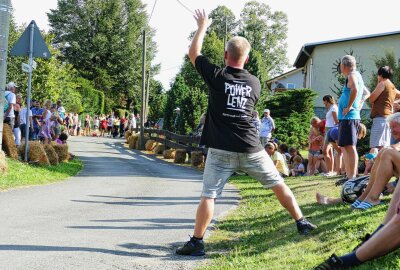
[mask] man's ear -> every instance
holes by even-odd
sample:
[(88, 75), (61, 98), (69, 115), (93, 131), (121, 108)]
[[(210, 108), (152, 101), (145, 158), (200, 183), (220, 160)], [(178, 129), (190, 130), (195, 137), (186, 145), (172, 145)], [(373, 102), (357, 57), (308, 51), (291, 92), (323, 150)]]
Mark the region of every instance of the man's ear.
[(245, 62), (245, 64), (247, 64), (249, 60), (249, 56), (247, 56)]

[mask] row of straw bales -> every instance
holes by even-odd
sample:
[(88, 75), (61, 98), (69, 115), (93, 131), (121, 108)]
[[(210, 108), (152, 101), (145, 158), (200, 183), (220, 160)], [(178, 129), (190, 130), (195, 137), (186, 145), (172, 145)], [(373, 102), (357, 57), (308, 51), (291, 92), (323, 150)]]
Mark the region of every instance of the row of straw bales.
[[(28, 162), (42, 166), (56, 165), (60, 162), (68, 161), (69, 155), (68, 150), (68, 146), (65, 144), (61, 145), (54, 142), (50, 144), (43, 145), (38, 141), (30, 141), (28, 149)], [(5, 124), (3, 127), (3, 137), (2, 150), (4, 151), (5, 155), (13, 159), (18, 160), (18, 155), (23, 161), (25, 154), (25, 141), (17, 148), (11, 129), (9, 125)]]
[[(150, 139), (150, 138), (146, 136), (144, 137), (145, 149), (147, 151), (152, 152), (157, 155), (163, 155), (163, 159), (173, 159), (175, 163), (181, 163), (179, 164), (185, 163), (188, 156), (187, 150), (181, 149), (166, 149), (165, 145)], [(126, 143), (129, 145), (129, 149), (135, 149), (139, 150), (141, 143), (141, 138), (140, 133), (133, 133), (130, 131), (126, 131), (125, 134)], [(191, 151), (191, 165), (197, 167), (204, 166), (204, 154), (200, 151)]]

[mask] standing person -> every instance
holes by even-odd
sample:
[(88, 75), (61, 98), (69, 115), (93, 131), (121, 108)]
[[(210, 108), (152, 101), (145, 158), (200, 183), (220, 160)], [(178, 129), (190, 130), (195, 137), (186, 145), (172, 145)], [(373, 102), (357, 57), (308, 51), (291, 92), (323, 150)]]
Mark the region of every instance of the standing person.
[(61, 133), (61, 126), (63, 122), (62, 118), (60, 117), (58, 109), (56, 104), (53, 104), (51, 108), (51, 130), (52, 138), (53, 140), (57, 140), (59, 137)]
[(90, 134), (90, 126), (91, 125), (90, 121), (91, 123), (90, 119), (91, 121), (90, 117), (91, 119), (90, 115), (86, 115), (85, 119), (84, 120), (84, 130), (83, 132), (84, 136), (89, 136)]
[(272, 139), (272, 135), (275, 129), (275, 124), (273, 119), (270, 115), (270, 111), (269, 109), (265, 109), (264, 112), (264, 116), (261, 120), (260, 135), (260, 140), (263, 147), (265, 147), (266, 143)]
[(22, 97), (19, 93), (17, 96), (16, 94), (16, 103), (14, 107), (14, 112), (15, 120), (14, 129), (13, 131), (15, 139), (15, 143), (17, 147), (20, 146), (21, 142), (21, 138), (20, 121), (20, 113), (22, 101)]
[(12, 131), (14, 128), (15, 120), (15, 116), (14, 111), (16, 103), (16, 91), (17, 85), (13, 82), (11, 82), (7, 84), (7, 85), (5, 93), (5, 98), (7, 101), (8, 106), (6, 111), (4, 113), (4, 123), (8, 124), (11, 128)]
[(334, 170), (334, 156), (333, 149), (331, 145), (328, 140), (328, 134), (329, 130), (337, 126), (339, 122), (337, 115), (338, 115), (338, 108), (334, 99), (331, 95), (325, 95), (323, 98), (323, 102), (327, 110), (326, 116), (325, 133), (324, 141), (323, 146), (323, 152), (324, 158), (327, 164), (328, 170), (328, 172), (324, 175), (327, 176), (335, 176), (336, 174)]
[[(26, 118), (27, 108), (28, 107), (24, 106), (21, 108), (20, 115), (20, 122), (21, 138), (25, 138), (26, 127), (27, 123)], [(29, 109), (29, 135), (28, 140), (32, 138), (33, 130), (34, 132), (33, 123), (32, 114), (32, 110)]]
[(385, 66), (378, 69), (378, 76), (377, 81), (378, 83), (375, 89), (370, 96), (369, 100), (372, 106), (370, 116), (373, 122), (372, 124), (370, 136), (370, 148), (377, 148), (380, 150), (381, 148), (389, 146), (391, 141), (391, 135), (390, 131), (389, 124), (385, 119), (393, 113), (393, 108), (394, 102), (397, 92), (397, 90), (393, 83), (390, 80), (393, 75), (393, 70), (389, 66)]
[(198, 29), (192, 41), (189, 51), (189, 58), (206, 83), (209, 89), (208, 110), (200, 144), (209, 147), (203, 178), (203, 189), (200, 202), (198, 206), (193, 237), (182, 247), (176, 250), (176, 254), (183, 255), (199, 256), (205, 254), (204, 248), (203, 237), (209, 224), (213, 217), (215, 200), (221, 195), (224, 186), (230, 176), (238, 169), (245, 171), (262, 183), (265, 188), (271, 188), (280, 202), (287, 210), (296, 222), (299, 234), (307, 234), (316, 227), (305, 219), (292, 192), (282, 179), (268, 155), (264, 150), (260, 142), (256, 130), (251, 121), (251, 114), (260, 96), (261, 88), (260, 81), (243, 68), (248, 59), (250, 48), (249, 42), (244, 37), (235, 37), (228, 41), (225, 53), (226, 67), (222, 69), (210, 63), (206, 57), (200, 54), (206, 30), (211, 23), (204, 11), (196, 10), (195, 18), (197, 22)]
[[(79, 120), (79, 115), (75, 112), (72, 117), (72, 127), (70, 133), (71, 136), (74, 136), (75, 134), (75, 130), (77, 130), (77, 128)], [(78, 133), (75, 135), (79, 135)]]
[(361, 118), (360, 116), (361, 104), (364, 86), (364, 82), (362, 76), (356, 69), (356, 59), (350, 55), (345, 55), (341, 60), (341, 72), (346, 78), (339, 101), (338, 111), (339, 127), (339, 132), (338, 145), (342, 147), (343, 151), (343, 157), (347, 178), (351, 179), (356, 177), (357, 173), (358, 154), (356, 149), (358, 133)]
[(39, 137), (43, 139), (44, 144), (48, 144), (50, 143), (52, 139), (51, 132), (51, 115), (52, 115), (50, 110), (51, 106), (52, 105), (50, 100), (47, 100), (44, 105), (44, 108), (42, 116), (42, 124), (41, 129), (39, 135)]
[(122, 138), (124, 136), (127, 122), (127, 113), (121, 118), (120, 123), (120, 131), (119, 129), (120, 138)]
[(42, 115), (44, 110), (40, 105), (40, 101), (38, 100), (33, 102), (34, 107), (30, 110), (32, 110), (33, 128), (34, 129), (32, 133), (32, 140), (38, 140), (38, 137), (41, 129), (42, 121)]
[(62, 105), (62, 101), (60, 100), (58, 100), (56, 104), (57, 104), (57, 110), (59, 115), (62, 120), (64, 120), (65, 116), (65, 109)]
[(105, 116), (103, 114), (102, 117), (100, 119), (100, 136), (103, 137), (104, 137), (105, 132), (107, 128), (107, 120)]
[(130, 116), (129, 123), (129, 129), (132, 133), (135, 128), (136, 130), (137, 125), (136, 118), (134, 113), (133, 112)]
[(314, 127), (311, 127), (309, 138), (308, 160), (308, 175), (313, 175), (316, 173), (320, 166), (320, 159), (319, 159), (323, 138), (323, 137), (320, 132), (320, 130)]
[(261, 121), (259, 117), (259, 113), (257, 111), (253, 111), (252, 114), (253, 121), (252, 119), (253, 124), (256, 128), (258, 134), (260, 133)]

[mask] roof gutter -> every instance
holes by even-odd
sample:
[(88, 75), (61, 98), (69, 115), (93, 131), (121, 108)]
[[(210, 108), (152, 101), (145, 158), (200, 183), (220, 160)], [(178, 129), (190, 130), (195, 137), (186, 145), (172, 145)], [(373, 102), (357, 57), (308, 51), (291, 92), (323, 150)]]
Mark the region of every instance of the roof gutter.
[(313, 59), (311, 55), (306, 51), (304, 45), (302, 48), (302, 52), (310, 59), (309, 76), (309, 84), (308, 88), (312, 89), (312, 81), (313, 65)]

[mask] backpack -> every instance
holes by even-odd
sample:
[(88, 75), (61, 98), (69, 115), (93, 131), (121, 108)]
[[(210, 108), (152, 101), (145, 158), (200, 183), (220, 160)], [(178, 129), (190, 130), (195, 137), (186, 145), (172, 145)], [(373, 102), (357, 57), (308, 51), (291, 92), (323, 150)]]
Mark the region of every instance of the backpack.
[(8, 97), (10, 93), (9, 92), (6, 96), (5, 94), (4, 103), (4, 114), (6, 112), (9, 106), (7, 98)]
[(342, 188), (341, 196), (343, 201), (349, 203), (353, 203), (362, 193), (366, 187), (370, 178), (370, 176), (362, 176), (356, 178), (352, 180), (349, 180), (345, 182)]

